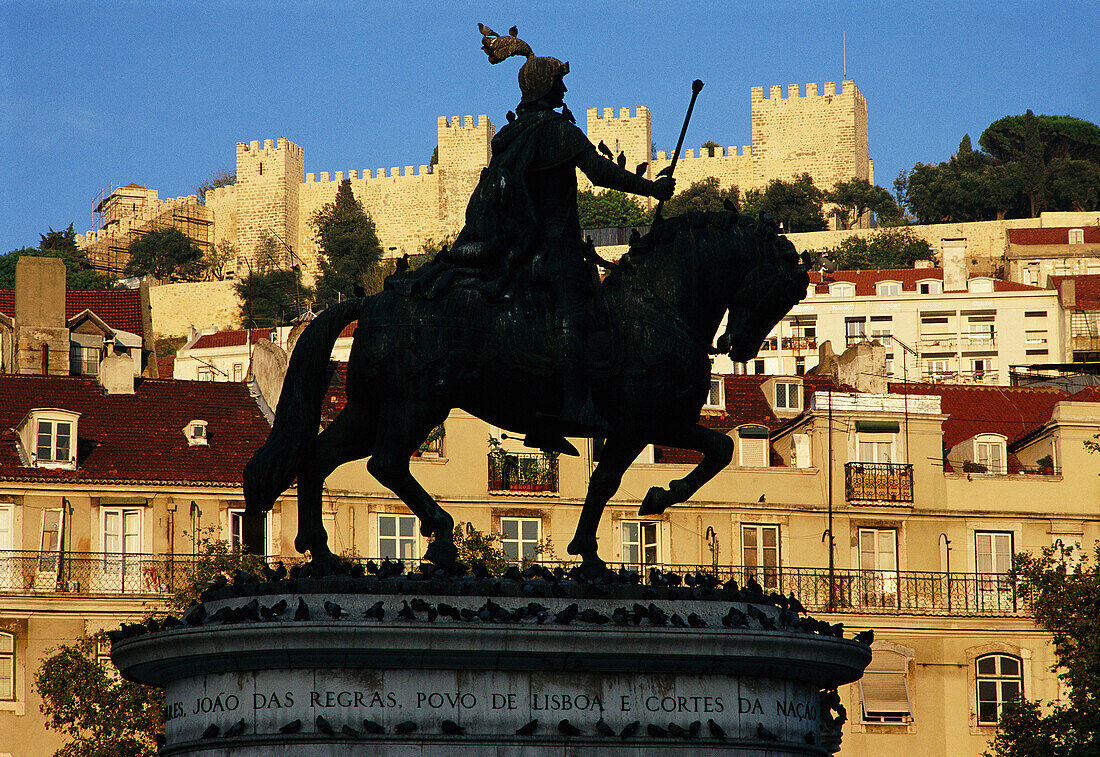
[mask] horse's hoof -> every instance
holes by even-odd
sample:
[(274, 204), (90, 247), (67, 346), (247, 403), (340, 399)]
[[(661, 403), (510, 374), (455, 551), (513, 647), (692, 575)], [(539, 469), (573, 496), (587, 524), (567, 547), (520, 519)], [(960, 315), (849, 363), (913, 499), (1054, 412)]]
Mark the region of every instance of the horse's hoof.
[(661, 515), (673, 503), (669, 492), (661, 487), (651, 487), (645, 496), (638, 511), (639, 516)]
[(601, 559), (595, 551), (583, 555), (580, 570), (587, 578), (597, 578), (608, 571), (606, 562)]
[(429, 545), (425, 552), (423, 559), (441, 568), (449, 569), (455, 566), (457, 562), (457, 549), (453, 541), (447, 540), (435, 539)]
[(567, 547), (567, 553), (571, 555), (576, 555), (580, 556), (589, 555), (595, 555), (597, 551), (597, 544), (595, 539), (582, 539), (576, 536)]

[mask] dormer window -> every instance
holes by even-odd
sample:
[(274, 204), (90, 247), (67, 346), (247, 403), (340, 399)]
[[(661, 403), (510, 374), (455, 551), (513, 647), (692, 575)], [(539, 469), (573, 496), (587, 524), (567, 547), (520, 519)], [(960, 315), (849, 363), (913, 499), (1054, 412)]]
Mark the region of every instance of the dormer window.
[(208, 445), (207, 426), (207, 422), (203, 420), (192, 420), (184, 429), (184, 434), (187, 439), (189, 446), (204, 445)]
[(801, 390), (801, 384), (797, 382), (780, 381), (776, 381), (774, 385), (774, 406), (776, 410), (801, 411), (802, 407)]
[(744, 425), (737, 428), (738, 465), (744, 467), (769, 467), (770, 459), (769, 432), (766, 427), (755, 425)]
[(975, 439), (975, 461), (984, 471), (993, 474), (1006, 474), (1006, 461), (1005, 438), (998, 435), (983, 435)]
[(1072, 245), (1079, 244), (1084, 244), (1084, 230), (1079, 228), (1068, 229), (1068, 243)]
[(48, 408), (32, 409), (23, 421), (16, 429), (20, 446), (20, 456), (27, 465), (45, 468), (74, 468), (76, 463), (77, 433), (77, 424), (80, 414), (62, 409)]
[(855, 285), (852, 283), (834, 283), (830, 285), (830, 294), (834, 296), (855, 296)]
[(900, 295), (901, 291), (901, 283), (894, 281), (888, 281), (884, 282), (881, 282), (876, 285), (876, 294), (882, 296), (893, 296)]
[(983, 277), (973, 278), (968, 280), (967, 285), (968, 290), (972, 293), (989, 293), (994, 291), (994, 283), (992, 279)]
[(942, 282), (938, 280), (926, 280), (918, 282), (918, 290), (920, 294), (938, 294), (942, 293)]
[(720, 410), (724, 409), (724, 382), (721, 376), (716, 377), (711, 376), (708, 395), (704, 405), (705, 409)]

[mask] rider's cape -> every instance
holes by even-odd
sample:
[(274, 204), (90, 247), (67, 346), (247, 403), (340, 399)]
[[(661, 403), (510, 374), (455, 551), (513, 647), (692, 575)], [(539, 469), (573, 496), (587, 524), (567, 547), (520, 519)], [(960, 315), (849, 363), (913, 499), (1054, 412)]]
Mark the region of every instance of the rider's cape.
[(417, 270), (388, 278), (385, 287), (407, 295), (417, 293), (432, 300), (454, 285), (472, 285), (490, 299), (527, 288), (525, 279), (539, 239), (539, 216), (526, 181), (531, 172), (553, 168), (576, 161), (582, 151), (593, 148), (584, 133), (563, 115), (548, 109), (531, 111), (503, 127), (492, 140), (492, 160), (483, 171), (466, 209), (466, 224), (449, 252)]

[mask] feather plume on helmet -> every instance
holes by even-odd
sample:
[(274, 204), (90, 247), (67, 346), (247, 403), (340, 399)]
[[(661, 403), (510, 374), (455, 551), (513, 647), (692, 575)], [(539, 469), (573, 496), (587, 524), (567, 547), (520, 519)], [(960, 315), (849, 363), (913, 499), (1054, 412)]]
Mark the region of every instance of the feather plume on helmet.
[(530, 46), (518, 37), (518, 27), (512, 26), (507, 36), (501, 36), (485, 25), (479, 23), (478, 27), (482, 35), (482, 48), (488, 57), (491, 64), (496, 64), (512, 56), (521, 55), (527, 58), (518, 75), (522, 96), (521, 103), (534, 102), (545, 96), (553, 87), (555, 82), (569, 73), (569, 64), (552, 57), (536, 57)]

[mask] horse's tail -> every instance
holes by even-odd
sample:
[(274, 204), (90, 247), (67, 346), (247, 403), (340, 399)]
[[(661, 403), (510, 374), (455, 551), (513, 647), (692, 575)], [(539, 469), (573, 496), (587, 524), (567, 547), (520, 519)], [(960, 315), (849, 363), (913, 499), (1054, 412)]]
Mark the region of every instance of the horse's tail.
[(272, 430), (264, 444), (254, 453), (244, 469), (244, 492), (247, 514), (257, 514), (270, 510), (277, 498), (288, 488), (298, 473), (301, 463), (313, 450), (320, 421), (321, 404), (329, 384), (328, 364), (332, 349), (341, 331), (350, 323), (358, 318), (363, 304), (363, 300), (353, 299), (331, 306), (319, 314), (300, 335), (295, 344), (283, 382)]

